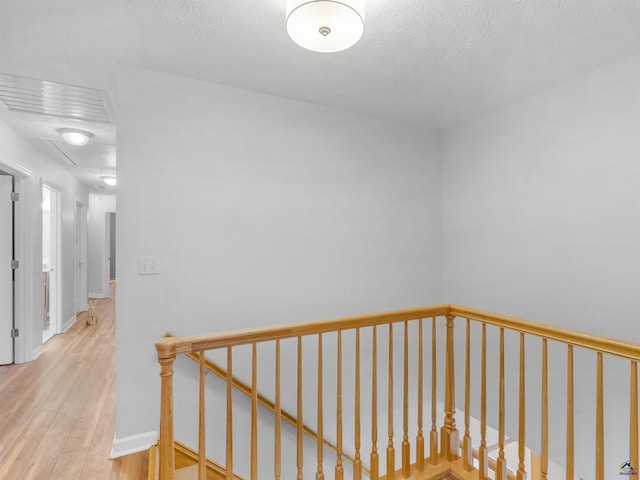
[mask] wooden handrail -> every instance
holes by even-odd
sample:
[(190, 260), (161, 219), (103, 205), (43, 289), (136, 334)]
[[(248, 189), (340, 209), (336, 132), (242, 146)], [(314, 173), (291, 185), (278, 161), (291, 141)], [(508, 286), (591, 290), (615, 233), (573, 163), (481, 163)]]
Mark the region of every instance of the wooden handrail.
[(450, 313), (460, 317), (468, 318), (496, 326), (568, 344), (582, 347), (599, 352), (617, 356), (640, 362), (640, 345), (622, 340), (598, 336), (570, 329), (562, 328), (548, 324), (533, 322), (515, 317), (500, 315), (457, 305), (449, 305)]
[(635, 361), (640, 361), (640, 345), (616, 339), (591, 335), (586, 333), (542, 323), (534, 322), (510, 316), (500, 315), (457, 305), (441, 305), (430, 307), (425, 307), (306, 323), (301, 323), (264, 328), (239, 330), (180, 337), (164, 338), (156, 342), (156, 348), (162, 347), (162, 353), (173, 355), (189, 353), (231, 346), (244, 345), (287, 338), (352, 329), (369, 326), (386, 324), (431, 317), (440, 317), (450, 315), (467, 318), (507, 329), (589, 349), (629, 359)]
[(179, 337), (164, 337), (156, 342), (156, 349), (162, 347), (163, 352), (171, 352), (175, 355), (249, 344), (310, 335), (353, 329), (360, 327), (388, 324), (423, 318), (446, 315), (449, 311), (449, 305), (427, 307), (403, 310), (305, 323), (300, 323), (263, 328), (238, 330)]

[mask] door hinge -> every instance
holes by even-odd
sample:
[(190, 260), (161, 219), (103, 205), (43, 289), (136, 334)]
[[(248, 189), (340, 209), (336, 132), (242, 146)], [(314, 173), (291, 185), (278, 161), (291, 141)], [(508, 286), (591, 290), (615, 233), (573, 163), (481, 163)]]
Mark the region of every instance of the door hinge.
[(19, 336), (19, 329), (15, 328), (14, 327), (11, 331), (11, 338), (15, 338)]
[(11, 267), (14, 271), (15, 270), (19, 268), (19, 260), (12, 260), (11, 263)]
[(15, 202), (19, 201), (19, 192), (12, 192), (11, 195), (11, 199), (14, 203)]

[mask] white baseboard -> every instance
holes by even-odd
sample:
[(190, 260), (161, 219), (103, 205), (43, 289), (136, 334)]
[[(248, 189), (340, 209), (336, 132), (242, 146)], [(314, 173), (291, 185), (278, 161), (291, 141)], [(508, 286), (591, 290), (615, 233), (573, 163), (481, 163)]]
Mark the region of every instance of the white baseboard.
[(90, 298), (95, 299), (93, 298), (101, 299), (110, 298), (110, 295), (101, 294), (95, 293), (89, 293), (88, 296)]
[(73, 317), (66, 322), (64, 324), (62, 330), (63, 333), (65, 333), (68, 329), (74, 325), (77, 319), (76, 315), (73, 316)]
[(43, 350), (43, 346), (42, 345), (38, 345), (32, 352), (31, 357), (31, 361), (32, 361), (39, 357), (41, 354)]
[(156, 445), (158, 440), (158, 435), (156, 431), (152, 431), (143, 433), (121, 438), (114, 438), (112, 446), (111, 457), (112, 459), (139, 452), (149, 449), (152, 445)]

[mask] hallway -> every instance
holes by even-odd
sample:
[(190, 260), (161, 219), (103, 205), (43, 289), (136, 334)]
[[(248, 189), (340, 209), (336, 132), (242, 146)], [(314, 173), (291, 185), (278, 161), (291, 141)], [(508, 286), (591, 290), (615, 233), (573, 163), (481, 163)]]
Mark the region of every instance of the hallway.
[(44, 346), (42, 354), (32, 363), (0, 367), (0, 478), (7, 480), (23, 480), (86, 479), (97, 480), (146, 478), (145, 454), (113, 460), (109, 459), (114, 432), (115, 284), (112, 280), (110, 299), (98, 300), (99, 323), (87, 326), (85, 319), (86, 312), (79, 314), (77, 322), (64, 334), (55, 336)]

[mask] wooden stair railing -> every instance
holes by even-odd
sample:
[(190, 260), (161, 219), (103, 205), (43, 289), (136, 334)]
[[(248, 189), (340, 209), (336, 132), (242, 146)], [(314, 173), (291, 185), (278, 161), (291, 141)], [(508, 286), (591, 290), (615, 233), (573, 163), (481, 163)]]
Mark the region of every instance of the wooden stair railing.
[[(373, 480), (406, 478), (427, 479), (444, 477), (489, 479), (488, 469), (494, 470), (495, 480), (511, 478), (505, 456), (505, 362), (512, 359), (505, 359), (505, 330), (518, 333), (520, 354), (513, 364), (518, 365), (518, 462), (514, 467), (516, 480), (524, 480), (532, 473), (525, 470), (525, 336), (541, 338), (541, 451), (539, 464), (540, 478), (547, 480), (549, 459), (548, 368), (548, 341), (559, 342), (567, 347), (566, 480), (574, 480), (574, 458), (573, 349), (580, 346), (597, 354), (596, 386), (597, 396), (595, 443), (595, 480), (604, 479), (603, 356), (610, 355), (630, 360), (629, 461), (637, 469), (638, 462), (638, 396), (637, 363), (640, 359), (640, 345), (453, 305), (437, 306), (309, 323), (223, 333), (164, 338), (156, 343), (161, 372), (161, 413), (159, 446), (160, 480), (172, 480), (175, 461), (173, 457), (173, 362), (178, 354), (195, 355), (200, 364), (200, 397), (199, 464), (205, 464), (204, 379), (207, 362), (202, 352), (219, 349), (227, 350), (227, 370), (218, 372), (226, 382), (226, 456), (224, 464), (227, 479), (233, 479), (233, 391), (232, 348), (243, 345), (252, 345), (252, 385), (242, 387), (251, 397), (251, 429), (248, 433), (250, 449), (250, 478), (264, 477), (270, 468), (275, 478), (303, 478), (303, 434), (312, 432), (302, 423), (303, 337), (316, 336), (318, 345), (317, 416), (317, 457), (316, 480), (324, 480), (323, 435), (323, 334), (337, 334), (336, 411), (335, 479), (342, 479), (344, 474), (342, 376), (344, 368), (354, 368), (355, 386), (353, 480), (361, 480), (363, 473)], [(257, 343), (275, 342), (275, 403), (269, 403), (275, 414), (274, 462), (271, 467), (257, 465), (257, 405), (262, 402), (256, 388)], [(296, 429), (295, 471), (283, 472), (280, 424), (283, 417), (281, 398), (281, 339), (297, 339), (297, 417), (289, 416)], [(487, 432), (487, 325), (499, 331), (498, 454), (495, 463), (488, 458)], [(371, 362), (371, 452), (362, 457), (360, 439), (360, 331), (372, 329)], [(382, 326), (388, 327), (388, 360), (387, 409), (386, 474), (381, 476), (378, 449), (378, 417), (384, 413), (378, 411), (379, 370), (377, 333)], [(481, 325), (480, 434), (478, 448), (474, 451), (470, 425), (471, 322)], [(464, 359), (464, 422), (462, 439), (456, 424), (454, 331), (456, 317), (465, 320), (466, 331)], [(432, 318), (431, 353), (431, 428), (428, 436), (429, 448), (425, 449), (422, 429), (423, 375), (423, 322)], [(411, 444), (408, 418), (409, 362), (410, 354), (408, 328), (411, 322), (417, 322), (417, 418), (415, 445)], [(436, 410), (437, 396), (437, 322), (442, 322), (446, 332), (444, 340), (444, 418), (438, 429)], [(394, 326), (403, 327), (402, 362), (396, 369), (402, 371), (402, 392), (394, 392), (394, 360), (401, 355), (394, 352)], [(394, 436), (394, 398), (402, 397), (402, 438), (399, 445), (400, 468), (396, 470), (396, 440)], [(342, 355), (342, 331), (355, 331), (355, 365), (344, 365)], [(362, 464), (363, 458), (369, 458), (369, 473)], [(479, 469), (475, 472), (473, 456), (477, 456)], [(204, 468), (199, 478), (204, 479)]]
[[(256, 404), (260, 405), (275, 414), (276, 412), (276, 405), (271, 401), (257, 391), (254, 382), (253, 374), (251, 387), (234, 376), (232, 378), (232, 384), (234, 388), (251, 398), (256, 394)], [(185, 355), (199, 364), (201, 363), (201, 358), (204, 358), (204, 368), (224, 380), (226, 380), (227, 371), (205, 356), (201, 357), (199, 353), (190, 353)], [(323, 438), (321, 430), (318, 434), (309, 426), (303, 424), (302, 429), (303, 433), (313, 440), (321, 442), (321, 446), (318, 447), (320, 453), (324, 447), (337, 454), (337, 448), (330, 440)], [(281, 418), (292, 426), (297, 427), (298, 421), (296, 417), (284, 410), (280, 409)], [(369, 474), (368, 469), (362, 467), (360, 461), (343, 452), (343, 458), (353, 465), (360, 464), (363, 473)], [(318, 427), (322, 426), (321, 422), (322, 416), (321, 402), (319, 402), (319, 423)], [(165, 338), (175, 337), (172, 334), (166, 334)], [(321, 378), (322, 370), (318, 371), (319, 379)], [(323, 358), (320, 357), (318, 363), (320, 366)], [(319, 338), (321, 353), (321, 335)]]

